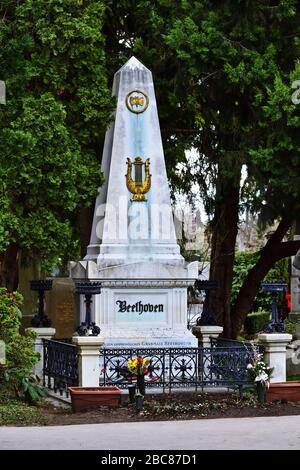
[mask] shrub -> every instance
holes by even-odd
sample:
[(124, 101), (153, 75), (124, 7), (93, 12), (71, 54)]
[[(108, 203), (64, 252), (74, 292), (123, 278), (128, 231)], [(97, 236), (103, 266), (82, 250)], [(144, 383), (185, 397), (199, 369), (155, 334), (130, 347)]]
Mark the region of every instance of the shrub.
[(284, 324), (285, 322), (286, 328), (286, 333), (288, 333), (294, 336), (296, 335), (298, 326), (300, 324), (300, 320), (299, 317), (295, 317), (297, 318), (291, 318), (285, 319)]
[[(231, 304), (234, 305), (241, 287), (248, 273), (255, 265), (259, 258), (259, 252), (236, 252), (235, 256), (231, 297)], [(277, 262), (272, 269), (271, 268), (264, 280), (270, 281), (279, 280), (284, 280), (288, 281), (289, 277), (289, 266), (290, 258), (284, 258)], [(257, 312), (261, 309), (266, 311), (271, 309), (271, 293), (258, 293), (255, 300), (252, 308), (253, 312)], [(277, 296), (279, 308), (281, 309), (286, 306), (284, 296)]]
[(272, 314), (268, 311), (260, 310), (257, 312), (253, 312), (249, 314), (248, 315), (244, 323), (244, 331), (247, 336), (253, 336), (263, 330), (263, 328), (266, 323), (270, 318)]
[(0, 389), (6, 389), (10, 392), (13, 391), (18, 397), (22, 397), (28, 401), (34, 402), (39, 400), (44, 395), (43, 388), (38, 383), (37, 378), (33, 376), (32, 371), (33, 366), (40, 359), (40, 355), (34, 351), (34, 340), (36, 336), (32, 330), (27, 329), (24, 335), (20, 334), (19, 330), (21, 323), (21, 312), (20, 308), (23, 300), (22, 296), (16, 292), (10, 293), (4, 288), (0, 288), (0, 340), (5, 342), (6, 361), (4, 365), (0, 366)]

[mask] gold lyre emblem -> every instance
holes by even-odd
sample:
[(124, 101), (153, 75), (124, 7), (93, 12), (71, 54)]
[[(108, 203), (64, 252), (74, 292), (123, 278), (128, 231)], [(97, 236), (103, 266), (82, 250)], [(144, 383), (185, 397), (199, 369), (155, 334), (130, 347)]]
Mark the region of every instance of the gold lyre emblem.
[(133, 113), (138, 114), (143, 113), (147, 108), (149, 103), (149, 99), (146, 93), (140, 90), (134, 90), (130, 92), (126, 95), (125, 101), (126, 105), (129, 111)]
[[(150, 162), (149, 158), (143, 162), (140, 156), (137, 156), (133, 163), (130, 158), (127, 158), (127, 163), (128, 167), (126, 177), (126, 184), (128, 189), (133, 195), (131, 201), (146, 201), (145, 195), (150, 189), (151, 185)], [(134, 179), (132, 177), (132, 165), (134, 165), (135, 172)], [(145, 176), (143, 180), (143, 165), (145, 168)]]

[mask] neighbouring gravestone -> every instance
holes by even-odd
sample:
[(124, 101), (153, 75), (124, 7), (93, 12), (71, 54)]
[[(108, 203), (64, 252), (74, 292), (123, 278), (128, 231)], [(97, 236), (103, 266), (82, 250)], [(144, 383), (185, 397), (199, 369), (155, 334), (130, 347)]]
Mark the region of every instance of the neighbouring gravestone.
[(32, 319), (38, 310), (38, 297), (36, 292), (30, 289), (30, 281), (33, 279), (40, 279), (41, 271), (40, 266), (40, 262), (37, 260), (31, 260), (25, 264), (19, 263), (19, 284), (18, 291), (22, 294), (24, 298), (22, 308), (22, 327), (25, 328), (29, 327)]
[(0, 341), (0, 365), (5, 365), (6, 361), (6, 357), (5, 342), (1, 340)]
[(6, 89), (5, 82), (0, 80), (0, 104), (6, 104)]
[(95, 323), (99, 325), (107, 347), (197, 347), (197, 340), (187, 328), (187, 288), (192, 285), (198, 277), (198, 262), (187, 263), (181, 255), (175, 232), (155, 95), (151, 72), (133, 56), (114, 76), (113, 93), (117, 101), (115, 119), (107, 131), (105, 140), (102, 163), (105, 182), (96, 201), (91, 238), (84, 260), (70, 263), (71, 277), (75, 279), (101, 280), (102, 285), (101, 294), (95, 296), (94, 309)]
[(72, 280), (67, 278), (53, 278), (53, 285), (51, 291), (46, 292), (45, 300), (46, 308), (46, 314), (51, 320), (56, 330), (56, 338), (68, 338), (73, 335), (75, 328), (75, 322), (74, 315), (75, 305), (74, 284)]
[[(79, 318), (74, 320), (74, 311), (76, 311), (76, 303), (78, 300), (74, 294), (74, 284), (72, 280), (68, 278), (53, 278), (52, 290), (45, 292), (45, 313), (56, 329), (56, 338), (63, 338), (71, 337), (74, 332), (75, 326), (79, 321)], [(22, 294), (24, 298), (22, 309), (22, 327), (25, 328), (29, 327), (33, 318), (38, 312), (38, 292), (30, 289), (30, 281), (33, 279), (40, 279), (41, 275), (40, 262), (33, 260), (25, 266), (20, 264), (19, 269), (19, 290)]]
[[(291, 281), (291, 316), (300, 315), (300, 251), (292, 258)], [(294, 235), (294, 240), (300, 240), (300, 234)], [(296, 231), (300, 231), (299, 223), (297, 226), (298, 230)]]

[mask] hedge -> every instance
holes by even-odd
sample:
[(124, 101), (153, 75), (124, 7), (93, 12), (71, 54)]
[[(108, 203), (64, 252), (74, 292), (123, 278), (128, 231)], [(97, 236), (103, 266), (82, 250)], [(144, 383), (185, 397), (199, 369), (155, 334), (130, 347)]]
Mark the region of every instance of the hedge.
[(248, 315), (244, 323), (244, 330), (245, 334), (251, 336), (256, 334), (262, 331), (266, 322), (270, 319), (271, 315), (271, 313), (267, 311), (261, 310), (257, 312), (253, 312), (249, 314)]

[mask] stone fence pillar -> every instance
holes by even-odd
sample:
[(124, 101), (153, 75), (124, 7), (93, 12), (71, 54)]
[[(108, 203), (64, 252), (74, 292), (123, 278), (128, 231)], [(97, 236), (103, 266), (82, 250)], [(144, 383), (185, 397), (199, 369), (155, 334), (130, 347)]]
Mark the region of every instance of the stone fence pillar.
[[(212, 348), (211, 340), (212, 338), (217, 339), (219, 335), (223, 332), (223, 327), (217, 326), (206, 325), (204, 326), (192, 326), (192, 332), (198, 339), (198, 346), (204, 348)], [(204, 352), (202, 356), (204, 367), (204, 377), (209, 378), (211, 374), (210, 375), (210, 371), (212, 358), (210, 351), (209, 353)]]
[(56, 332), (55, 328), (53, 328), (49, 327), (49, 328), (42, 327), (40, 328), (30, 328), (30, 330), (34, 331), (37, 335), (36, 339), (35, 340), (35, 352), (41, 353), (40, 354), (40, 358), (39, 362), (34, 365), (33, 368), (33, 373), (37, 376), (42, 380), (43, 374), (43, 364), (44, 360), (43, 339), (50, 340), (55, 336)]
[(192, 332), (198, 339), (198, 343), (199, 347), (210, 348), (211, 346), (211, 338), (218, 338), (218, 337), (223, 331), (223, 327), (219, 326), (214, 326), (208, 325), (210, 326), (193, 326), (192, 328)]
[(100, 356), (99, 349), (103, 346), (104, 342), (104, 338), (100, 336), (73, 336), (72, 341), (78, 348), (79, 363), (78, 364), (79, 382), (79, 386), (86, 387), (99, 387), (100, 371)]
[(287, 347), (288, 343), (292, 340), (292, 335), (283, 333), (262, 333), (258, 335), (259, 343), (265, 348), (264, 359), (269, 366), (274, 368), (273, 375), (270, 381), (271, 383), (282, 382), (286, 382), (286, 365)]

